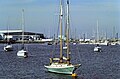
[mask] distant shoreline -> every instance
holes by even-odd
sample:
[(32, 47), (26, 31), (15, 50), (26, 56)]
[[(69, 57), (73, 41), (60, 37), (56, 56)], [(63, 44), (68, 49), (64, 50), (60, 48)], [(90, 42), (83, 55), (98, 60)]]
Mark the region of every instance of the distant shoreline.
[[(31, 43), (40, 43), (41, 44), (46, 43), (48, 42), (36, 41), (31, 41), (25, 40), (24, 43), (28, 44)], [(22, 41), (11, 41), (10, 43), (12, 44), (21, 43), (22, 43)], [(6, 44), (7, 42), (3, 40), (0, 40), (0, 44)]]

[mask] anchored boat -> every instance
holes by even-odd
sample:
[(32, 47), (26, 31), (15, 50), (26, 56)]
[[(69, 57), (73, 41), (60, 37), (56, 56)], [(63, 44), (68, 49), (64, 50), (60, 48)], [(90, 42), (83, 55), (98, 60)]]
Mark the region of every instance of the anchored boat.
[(18, 57), (28, 57), (28, 51), (25, 50), (24, 43), (24, 9), (22, 9), (22, 45), (21, 50), (18, 51), (17, 54)]
[(63, 55), (63, 43), (62, 38), (63, 40), (62, 35), (62, 26), (63, 14), (63, 10), (62, 6), (63, 8), (62, 1), (63, 0), (60, 0), (60, 18), (59, 16), (60, 22), (60, 26), (59, 24), (60, 30), (60, 57), (58, 58), (50, 58), (50, 64), (46, 66), (45, 64), (45, 68), (50, 72), (51, 72), (63, 74), (73, 74), (74, 72), (81, 64), (73, 65), (70, 61), (70, 57), (69, 42), (69, 0), (67, 0), (67, 33), (66, 31), (67, 35), (66, 37), (67, 45), (66, 44), (67, 48), (66, 46), (67, 55), (65, 58)]

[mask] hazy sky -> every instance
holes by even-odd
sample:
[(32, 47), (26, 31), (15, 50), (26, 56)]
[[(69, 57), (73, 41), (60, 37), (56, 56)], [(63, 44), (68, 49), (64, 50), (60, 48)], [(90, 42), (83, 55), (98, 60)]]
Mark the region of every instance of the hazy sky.
[[(10, 27), (10, 29), (20, 29), (21, 27), (21, 11), (24, 7), (25, 11), (25, 30), (28, 31), (42, 33), (46, 34), (48, 36), (52, 36), (55, 34), (57, 34), (58, 24), (59, 6), (59, 0), (0, 0), (0, 30), (3, 30), (7, 28), (7, 25), (11, 26)], [(73, 36), (80, 37), (80, 35), (85, 34), (90, 37), (92, 35), (96, 32), (96, 22), (98, 19), (99, 23), (99, 31), (100, 35), (104, 35), (105, 33), (106, 32), (109, 37), (112, 36), (113, 36), (113, 28), (115, 28), (115, 31), (120, 33), (119, 30), (120, 32), (120, 0), (70, 0), (70, 23), (72, 31), (71, 33)], [(64, 0), (65, 3), (66, 0)]]

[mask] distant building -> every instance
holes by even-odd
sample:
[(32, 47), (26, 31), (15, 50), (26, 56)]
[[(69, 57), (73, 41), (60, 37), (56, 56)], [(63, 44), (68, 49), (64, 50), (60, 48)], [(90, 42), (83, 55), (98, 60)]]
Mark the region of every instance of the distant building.
[[(8, 30), (2, 30), (1, 32), (0, 30), (1, 35), (1, 39), (6, 39), (9, 38), (7, 39), (17, 40), (21, 40), (22, 38), (22, 30), (12, 30), (6, 31)], [(45, 39), (44, 34), (38, 33), (28, 32), (24, 32), (24, 40), (35, 40), (44, 39), (44, 37)]]

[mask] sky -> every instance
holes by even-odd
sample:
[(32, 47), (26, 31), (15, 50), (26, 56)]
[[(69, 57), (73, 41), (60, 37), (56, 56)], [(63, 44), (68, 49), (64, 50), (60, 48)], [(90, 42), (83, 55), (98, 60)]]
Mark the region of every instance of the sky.
[[(45, 36), (50, 37), (57, 33), (58, 31), (58, 24), (59, 8), (59, 1), (61, 0), (0, 0), (0, 30), (6, 30), (6, 29), (9, 24), (9, 28), (12, 29), (21, 29), (21, 13), (23, 8), (26, 11), (24, 12), (25, 18), (25, 30), (30, 32), (34, 32), (41, 33), (45, 34)], [(105, 36), (106, 33), (108, 37), (112, 37), (116, 35), (112, 32), (114, 31), (119, 33), (119, 37), (120, 35), (120, 0), (70, 0), (70, 20), (71, 36), (79, 38), (83, 36), (83, 34), (86, 34), (86, 39), (87, 37), (89, 38), (93, 36), (95, 36), (97, 24), (97, 19), (99, 23), (99, 35), (104, 36)], [(63, 0), (65, 5), (66, 0)], [(114, 30), (112, 29), (115, 28)]]

